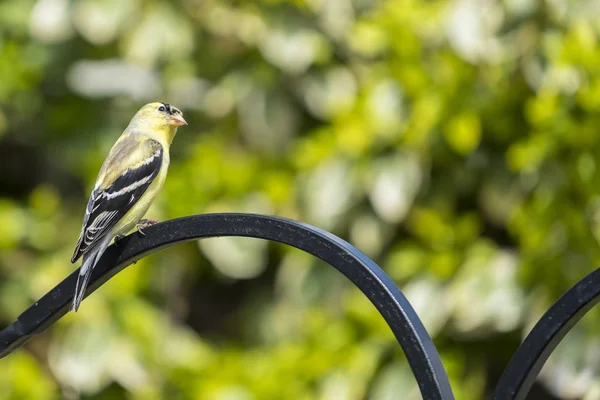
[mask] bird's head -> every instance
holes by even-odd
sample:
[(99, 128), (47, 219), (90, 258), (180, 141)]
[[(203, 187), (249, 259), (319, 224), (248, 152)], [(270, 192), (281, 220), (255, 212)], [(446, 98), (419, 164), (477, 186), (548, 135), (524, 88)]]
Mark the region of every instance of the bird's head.
[(143, 121), (147, 125), (153, 125), (157, 128), (164, 127), (171, 127), (175, 128), (183, 125), (187, 125), (187, 123), (183, 117), (182, 112), (174, 106), (167, 103), (153, 102), (142, 107), (134, 117), (135, 120)]
[(172, 105), (160, 102), (154, 102), (145, 105), (138, 111), (132, 119), (126, 132), (132, 129), (135, 131), (142, 131), (146, 134), (162, 142), (170, 144), (176, 133), (177, 127), (187, 124), (180, 110)]

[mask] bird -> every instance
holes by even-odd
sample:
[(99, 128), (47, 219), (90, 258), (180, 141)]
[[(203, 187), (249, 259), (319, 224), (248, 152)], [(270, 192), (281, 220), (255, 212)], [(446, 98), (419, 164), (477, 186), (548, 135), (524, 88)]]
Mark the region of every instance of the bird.
[(179, 127), (187, 124), (182, 112), (176, 107), (168, 103), (155, 102), (144, 105), (135, 115), (111, 149), (101, 167), (86, 208), (81, 232), (70, 262), (75, 263), (82, 256), (82, 264), (78, 275), (71, 310), (77, 311), (85, 294), (93, 269), (112, 240), (117, 241), (136, 227), (140, 234), (144, 234), (143, 229), (157, 222), (149, 219), (142, 219), (162, 187), (166, 177), (170, 161), (169, 149)]

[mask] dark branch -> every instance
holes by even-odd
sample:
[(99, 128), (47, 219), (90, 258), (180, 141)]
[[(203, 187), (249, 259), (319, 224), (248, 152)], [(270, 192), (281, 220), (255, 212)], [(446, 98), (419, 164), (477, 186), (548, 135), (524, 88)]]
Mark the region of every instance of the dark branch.
[(582, 279), (555, 302), (537, 323), (519, 347), (503, 374), (496, 388), (494, 400), (524, 400), (529, 392), (543, 366), (553, 351), (576, 323), (592, 308), (600, 301), (600, 269), (597, 269)]
[[(94, 269), (86, 295), (90, 294), (125, 267), (151, 253), (176, 243), (197, 239), (224, 236), (238, 236), (260, 238), (287, 244), (307, 252), (325, 261), (348, 277), (372, 302), (387, 322), (405, 353), (419, 386), (424, 399), (454, 399), (452, 391), (438, 353), (425, 328), (408, 301), (391, 279), (370, 259), (353, 246), (334, 235), (313, 226), (290, 220), (276, 217), (246, 214), (208, 214), (181, 218), (152, 226), (144, 230), (145, 236), (136, 233), (119, 240), (119, 246), (110, 246)], [(78, 271), (75, 271), (37, 302), (19, 316), (17, 320), (0, 332), (0, 357), (4, 357), (27, 341), (32, 335), (41, 333), (68, 312), (74, 291)]]

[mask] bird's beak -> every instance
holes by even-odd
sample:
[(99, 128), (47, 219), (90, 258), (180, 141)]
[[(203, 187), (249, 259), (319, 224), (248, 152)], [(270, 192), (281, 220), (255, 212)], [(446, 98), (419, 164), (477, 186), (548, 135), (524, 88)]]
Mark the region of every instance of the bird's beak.
[(181, 114), (176, 114), (171, 116), (169, 124), (173, 126), (177, 127), (185, 125), (189, 125), (187, 123)]

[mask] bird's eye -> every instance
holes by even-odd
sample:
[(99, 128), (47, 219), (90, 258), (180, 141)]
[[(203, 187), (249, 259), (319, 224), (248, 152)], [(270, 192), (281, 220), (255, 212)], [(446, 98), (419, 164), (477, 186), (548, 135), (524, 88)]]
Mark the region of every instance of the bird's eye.
[(165, 107), (164, 106), (160, 106), (158, 109), (159, 111), (164, 112), (165, 111)]

